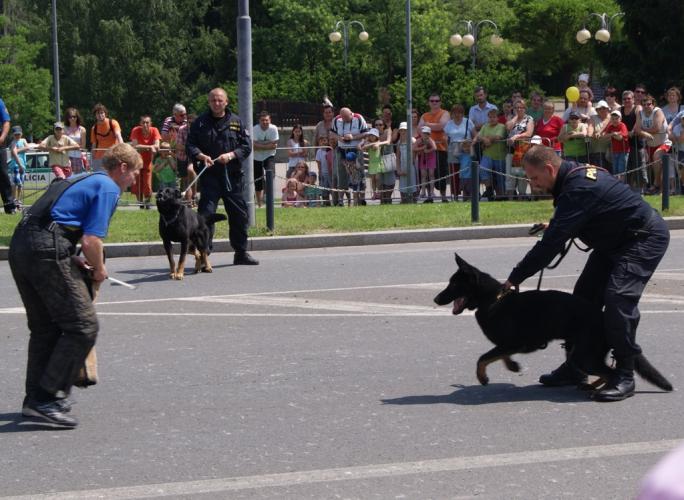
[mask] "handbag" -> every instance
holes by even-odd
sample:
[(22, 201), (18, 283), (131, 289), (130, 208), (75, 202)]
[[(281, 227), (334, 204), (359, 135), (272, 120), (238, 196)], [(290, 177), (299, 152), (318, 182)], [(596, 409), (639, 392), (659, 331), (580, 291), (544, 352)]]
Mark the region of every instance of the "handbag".
[(380, 172), (384, 174), (394, 172), (396, 169), (397, 164), (396, 159), (396, 155), (393, 151), (392, 153), (381, 156), (381, 163)]

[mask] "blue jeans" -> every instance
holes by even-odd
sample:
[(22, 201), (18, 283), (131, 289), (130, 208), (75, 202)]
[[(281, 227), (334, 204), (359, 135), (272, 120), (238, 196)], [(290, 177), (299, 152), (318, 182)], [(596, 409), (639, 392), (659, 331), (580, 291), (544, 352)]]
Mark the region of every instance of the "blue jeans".
[(627, 154), (625, 153), (612, 153), (612, 166), (614, 175), (624, 174), (626, 170)]

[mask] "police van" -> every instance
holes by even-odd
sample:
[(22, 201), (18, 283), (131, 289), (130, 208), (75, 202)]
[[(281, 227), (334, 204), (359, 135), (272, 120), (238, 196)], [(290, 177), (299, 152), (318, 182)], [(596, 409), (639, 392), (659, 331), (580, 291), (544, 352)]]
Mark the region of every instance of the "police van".
[(46, 188), (52, 181), (55, 177), (49, 165), (47, 152), (35, 151), (28, 151), (26, 154), (26, 169), (24, 179), (24, 188), (29, 190)]

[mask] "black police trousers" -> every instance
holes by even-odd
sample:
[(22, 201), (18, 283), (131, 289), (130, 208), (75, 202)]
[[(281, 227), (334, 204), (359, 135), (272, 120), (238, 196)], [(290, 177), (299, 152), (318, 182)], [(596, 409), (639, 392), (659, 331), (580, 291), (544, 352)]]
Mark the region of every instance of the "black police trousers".
[(614, 357), (619, 361), (625, 360), (641, 353), (641, 349), (635, 340), (637, 327), (640, 319), (638, 304), (645, 287), (665, 253), (669, 243), (669, 233), (665, 221), (656, 213), (642, 229), (642, 234), (635, 235), (616, 251), (608, 253), (593, 250), (575, 286), (573, 293), (583, 297), (604, 308), (604, 325), (608, 343), (613, 350)]
[[(218, 201), (222, 199), (228, 218), (230, 244), (237, 253), (247, 251), (249, 217), (246, 204), (243, 197), (243, 177), (241, 173), (237, 175), (233, 174), (227, 175), (225, 179), (211, 177), (212, 173), (208, 172), (206, 177), (200, 177), (200, 190), (201, 194), (198, 206), (198, 212), (205, 216), (216, 213), (218, 206)], [(208, 224), (210, 231), (209, 250), (212, 251), (215, 223)], [(208, 168), (220, 168), (218, 166)]]
[(26, 397), (31, 398), (40, 389), (56, 396), (61, 393), (68, 395), (80, 369), (84, 364), (86, 356), (95, 343), (98, 331), (98, 323), (95, 310), (80, 268), (72, 262), (73, 244), (61, 234), (59, 226), (52, 230), (34, 225), (20, 223), (13, 236), (9, 251), (9, 264), (26, 311), (30, 333), (26, 379)]

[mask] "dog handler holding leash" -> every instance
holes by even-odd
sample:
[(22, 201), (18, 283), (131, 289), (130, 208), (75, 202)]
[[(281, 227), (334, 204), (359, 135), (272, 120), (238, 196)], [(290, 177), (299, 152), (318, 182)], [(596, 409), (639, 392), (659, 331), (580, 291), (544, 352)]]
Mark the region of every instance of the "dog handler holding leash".
[(103, 163), (105, 171), (54, 182), (42, 197), (26, 212), (16, 228), (10, 244), (9, 255), (10, 268), (25, 307), (30, 331), (26, 381), (26, 393), (22, 410), (23, 416), (34, 417), (60, 426), (73, 428), (79, 422), (67, 413), (71, 410), (71, 403), (67, 396), (97, 337), (98, 321), (91, 296), (81, 270), (83, 263), (75, 254), (78, 241), (92, 272), (90, 278), (95, 289), (108, 277), (104, 261), (102, 240), (106, 235), (121, 192), (131, 185), (142, 166), (142, 159), (133, 147), (127, 144), (118, 144), (104, 154)]
[[(241, 162), (251, 153), (251, 143), (249, 135), (238, 116), (231, 113), (228, 107), (228, 96), (223, 88), (215, 88), (208, 93), (209, 110), (198, 117), (192, 124), (186, 143), (186, 149), (190, 158), (200, 161), (204, 164), (204, 169), (198, 174), (201, 194), (197, 212), (205, 216), (216, 213), (219, 199), (222, 199), (229, 219), (229, 241), (235, 252), (233, 265), (258, 265), (259, 262), (247, 253), (248, 229), (249, 222), (246, 204), (243, 197), (244, 177)], [(210, 232), (209, 249), (211, 252), (215, 225), (210, 223)]]
[[(598, 167), (561, 160), (550, 147), (535, 146), (526, 153), (523, 159), (523, 166), (533, 189), (552, 193), (555, 212), (542, 237), (512, 271), (503, 289), (508, 290), (546, 267), (564, 248), (567, 241), (576, 237), (592, 249), (587, 262), (575, 285), (573, 293), (603, 307), (605, 333), (616, 360), (616, 376), (592, 396), (598, 401), (619, 401), (634, 395), (634, 356), (642, 352), (635, 339), (639, 318), (638, 303), (646, 285), (666, 251), (669, 241), (669, 230), (661, 216), (627, 185), (615, 178), (608, 172)], [(575, 385), (586, 381), (587, 377), (565, 362), (550, 374), (541, 375), (540, 381), (543, 385), (552, 386)]]

